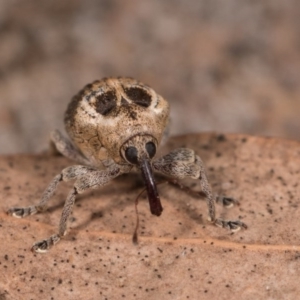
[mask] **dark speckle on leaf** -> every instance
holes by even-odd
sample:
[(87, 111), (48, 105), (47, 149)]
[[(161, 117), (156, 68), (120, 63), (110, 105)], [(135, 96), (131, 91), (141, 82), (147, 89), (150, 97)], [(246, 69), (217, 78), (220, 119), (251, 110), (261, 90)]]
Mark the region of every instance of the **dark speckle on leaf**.
[(226, 141), (226, 138), (224, 134), (221, 134), (217, 136), (217, 141), (222, 142)]

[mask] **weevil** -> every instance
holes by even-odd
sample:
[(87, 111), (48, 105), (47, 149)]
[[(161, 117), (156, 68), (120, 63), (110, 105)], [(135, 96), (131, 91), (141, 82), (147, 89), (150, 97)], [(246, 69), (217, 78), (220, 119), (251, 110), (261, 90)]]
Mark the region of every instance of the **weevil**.
[[(57, 233), (43, 240), (34, 243), (32, 250), (38, 252), (46, 252), (66, 234), (68, 220), (72, 212), (76, 196), (87, 190), (101, 187), (120, 175), (131, 171), (135, 169), (141, 173), (147, 192), (151, 213), (156, 216), (160, 216), (163, 210), (156, 184), (154, 177), (154, 171), (174, 179), (192, 178), (200, 181), (201, 187), (206, 199), (208, 210), (208, 219), (213, 223), (221, 227), (236, 231), (247, 226), (241, 221), (227, 221), (215, 217), (215, 198), (208, 182), (203, 162), (194, 150), (186, 148), (175, 149), (168, 154), (157, 159), (155, 158), (157, 150), (168, 131), (169, 117), (169, 103), (160, 95), (147, 85), (132, 78), (120, 77), (114, 78), (110, 77), (95, 81), (87, 85), (76, 95), (72, 99), (65, 113), (65, 128), (71, 140), (67, 139), (57, 129), (51, 133), (51, 139), (58, 151), (63, 155), (79, 164), (65, 168), (51, 182), (44, 192), (38, 204), (26, 207), (13, 207), (8, 210), (8, 214), (17, 217), (23, 217), (45, 211), (49, 200), (60, 182), (73, 180), (75, 182), (65, 201)], [(223, 200), (228, 202), (228, 197)]]

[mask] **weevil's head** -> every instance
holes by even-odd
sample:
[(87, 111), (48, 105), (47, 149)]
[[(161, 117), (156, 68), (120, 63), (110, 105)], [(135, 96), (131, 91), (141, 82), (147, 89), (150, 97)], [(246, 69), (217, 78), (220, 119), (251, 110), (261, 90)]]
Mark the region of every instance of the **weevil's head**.
[(74, 97), (69, 105), (65, 115), (65, 123), (67, 131), (74, 143), (86, 157), (96, 160), (101, 160), (107, 158), (113, 159), (117, 164), (135, 164), (135, 159), (139, 159), (147, 157), (151, 160), (154, 156), (157, 148), (160, 143), (168, 122), (169, 116), (169, 106), (167, 101), (148, 86), (136, 80), (129, 78), (120, 77), (118, 78), (105, 78), (101, 80), (85, 86), (83, 90)]

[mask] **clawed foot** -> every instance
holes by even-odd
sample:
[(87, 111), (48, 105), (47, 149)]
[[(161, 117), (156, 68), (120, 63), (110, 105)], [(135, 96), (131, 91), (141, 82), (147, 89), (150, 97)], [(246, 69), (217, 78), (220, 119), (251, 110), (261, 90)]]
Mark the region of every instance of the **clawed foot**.
[(241, 229), (247, 229), (247, 225), (246, 224), (242, 222), (237, 220), (238, 221), (227, 221), (220, 219), (216, 219), (213, 223), (219, 227), (228, 229), (233, 232), (236, 232), (240, 230)]
[(54, 235), (53, 235), (47, 239), (42, 240), (35, 243), (33, 245), (31, 249), (33, 252), (42, 253), (46, 253), (49, 249), (60, 241), (60, 237), (56, 234)]
[(35, 206), (30, 206), (28, 207), (19, 208), (17, 207), (13, 207), (8, 210), (7, 213), (8, 214), (15, 217), (20, 218), (27, 217), (25, 216), (36, 214), (37, 212), (37, 210)]
[(216, 203), (218, 203), (222, 205), (227, 208), (230, 208), (231, 207), (239, 204), (239, 202), (235, 199), (231, 197), (221, 196), (217, 196), (216, 199)]

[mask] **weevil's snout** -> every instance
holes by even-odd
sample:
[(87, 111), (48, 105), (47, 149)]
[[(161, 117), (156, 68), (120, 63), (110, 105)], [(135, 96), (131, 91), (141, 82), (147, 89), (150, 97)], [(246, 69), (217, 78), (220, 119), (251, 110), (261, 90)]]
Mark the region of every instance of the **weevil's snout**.
[(153, 173), (149, 159), (145, 159), (141, 161), (140, 166), (141, 172), (146, 186), (148, 197), (150, 208), (150, 210), (153, 215), (160, 216), (163, 210), (157, 188), (154, 178)]
[(137, 166), (141, 171), (144, 182), (146, 186), (150, 208), (151, 213), (157, 216), (160, 216), (163, 210), (157, 188), (154, 178), (150, 160), (155, 156), (156, 152), (156, 147), (155, 142), (144, 138), (140, 138), (138, 143), (132, 143), (132, 141), (123, 146), (123, 151), (124, 159), (128, 162)]

